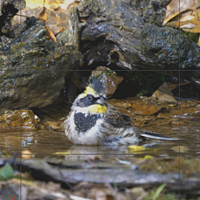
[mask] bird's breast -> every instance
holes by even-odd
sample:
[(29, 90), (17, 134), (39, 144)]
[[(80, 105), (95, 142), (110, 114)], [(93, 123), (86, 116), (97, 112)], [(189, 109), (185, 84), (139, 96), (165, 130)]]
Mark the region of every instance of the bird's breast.
[(76, 128), (77, 131), (81, 132), (85, 132), (89, 130), (90, 129), (95, 126), (97, 120), (101, 118), (101, 115), (97, 114), (86, 114), (78, 112), (77, 111), (74, 115), (74, 121)]

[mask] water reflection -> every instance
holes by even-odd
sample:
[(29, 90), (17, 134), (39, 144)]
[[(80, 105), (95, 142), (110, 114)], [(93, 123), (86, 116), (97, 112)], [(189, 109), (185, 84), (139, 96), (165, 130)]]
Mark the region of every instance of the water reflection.
[[(178, 141), (161, 141), (149, 139), (144, 141), (139, 145), (145, 147), (145, 150), (131, 151), (125, 146), (86, 146), (74, 145), (70, 143), (63, 132), (55, 132), (43, 130), (37, 131), (25, 131), (21, 133), (19, 132), (2, 132), (1, 135), (0, 147), (2, 151), (6, 151), (7, 153), (12, 154), (16, 151), (23, 151), (28, 149), (31, 153), (38, 157), (44, 157), (47, 155), (59, 154), (62, 155), (67, 154), (69, 159), (70, 155), (111, 155), (129, 155), (142, 156), (146, 155), (163, 156), (167, 156), (178, 155), (179, 151), (183, 154), (187, 154), (193, 156), (200, 154), (200, 137), (199, 133), (200, 129), (199, 123), (199, 119), (194, 119), (186, 126), (181, 126), (180, 128), (176, 126), (149, 126), (146, 130), (157, 132), (167, 136), (176, 137), (182, 139)], [(76, 159), (73, 156), (72, 159)]]

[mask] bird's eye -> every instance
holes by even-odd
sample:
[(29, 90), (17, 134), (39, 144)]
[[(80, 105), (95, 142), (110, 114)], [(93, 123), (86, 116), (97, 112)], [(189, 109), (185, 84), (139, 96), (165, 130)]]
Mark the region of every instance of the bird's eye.
[(87, 97), (89, 101), (92, 101), (93, 99), (94, 98), (90, 95), (87, 96)]

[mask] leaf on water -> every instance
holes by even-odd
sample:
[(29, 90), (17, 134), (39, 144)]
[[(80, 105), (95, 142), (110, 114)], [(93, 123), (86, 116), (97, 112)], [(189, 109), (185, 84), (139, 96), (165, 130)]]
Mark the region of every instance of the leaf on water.
[(4, 156), (5, 155), (7, 157), (11, 157), (11, 155), (7, 153), (7, 152), (3, 150), (2, 152)]
[(184, 146), (178, 146), (170, 148), (176, 152), (184, 153), (188, 151), (189, 150), (188, 147)]
[(130, 145), (132, 146), (128, 146), (128, 149), (131, 151), (141, 151), (147, 149), (142, 146), (138, 146)]
[(152, 159), (154, 157), (150, 155), (146, 155), (145, 154), (144, 159), (149, 160), (147, 159)]
[(0, 169), (0, 180), (8, 180), (13, 178), (14, 176), (14, 172), (12, 167), (10, 166), (12, 165), (7, 164), (9, 165), (6, 165), (1, 168)]
[(58, 152), (52, 153), (55, 155), (69, 155), (71, 154), (67, 151), (63, 151), (65, 152)]

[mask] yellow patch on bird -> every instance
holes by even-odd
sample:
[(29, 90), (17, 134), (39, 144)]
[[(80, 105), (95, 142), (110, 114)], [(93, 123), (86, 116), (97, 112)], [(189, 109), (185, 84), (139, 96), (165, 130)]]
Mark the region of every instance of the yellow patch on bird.
[(84, 97), (88, 95), (89, 94), (96, 96), (94, 95), (96, 95), (96, 91), (94, 89), (89, 86), (87, 86), (83, 94), (84, 94)]
[(107, 112), (107, 107), (104, 105), (95, 104), (93, 105), (88, 106), (88, 111), (91, 113), (96, 114), (94, 113), (103, 114)]

